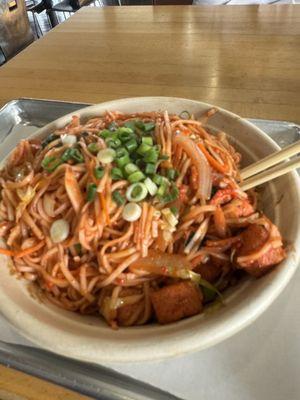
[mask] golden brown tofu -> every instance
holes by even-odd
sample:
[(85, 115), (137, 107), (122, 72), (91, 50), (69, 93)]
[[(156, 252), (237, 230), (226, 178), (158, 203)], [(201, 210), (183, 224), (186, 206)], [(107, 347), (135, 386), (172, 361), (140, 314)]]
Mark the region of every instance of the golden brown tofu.
[(195, 315), (201, 312), (203, 308), (203, 296), (201, 290), (192, 283), (185, 281), (166, 286), (156, 291), (152, 292), (150, 296), (156, 317), (159, 323), (164, 324), (177, 321), (183, 318)]
[(222, 266), (217, 264), (210, 261), (206, 262), (208, 263), (199, 264), (193, 271), (201, 275), (201, 277), (211, 283), (213, 283), (220, 275), (222, 271)]
[[(240, 262), (239, 257), (254, 255), (257, 252), (265, 245), (269, 238), (269, 233), (264, 226), (256, 224), (251, 224), (246, 230), (241, 233), (241, 247), (239, 247), (236, 254), (237, 266), (243, 269), (251, 275), (255, 277), (259, 277), (263, 275), (275, 265), (279, 263), (284, 259), (286, 254), (283, 246), (275, 248), (271, 246), (267, 251), (258, 258), (253, 260), (241, 261)], [(276, 230), (276, 235), (280, 240), (281, 238), (279, 231), (273, 225), (273, 229)]]
[[(132, 304), (128, 304), (120, 307), (117, 311), (117, 321), (118, 325), (123, 326), (127, 326), (132, 325), (132, 321), (135, 321), (142, 313), (144, 309), (145, 308), (140, 306), (143, 304), (143, 300), (138, 301)], [(133, 296), (138, 295), (142, 293), (142, 291), (136, 288), (132, 288), (128, 287), (130, 288), (124, 288), (121, 293), (120, 298), (130, 298), (130, 296)], [(132, 319), (134, 315), (136, 315), (136, 319)]]

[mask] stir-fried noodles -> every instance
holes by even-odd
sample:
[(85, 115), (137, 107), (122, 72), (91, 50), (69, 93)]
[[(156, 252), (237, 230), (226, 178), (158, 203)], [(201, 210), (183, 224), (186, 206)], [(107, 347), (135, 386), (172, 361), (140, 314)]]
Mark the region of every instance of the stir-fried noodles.
[(223, 290), (237, 281), (246, 272), (258, 278), (285, 257), (281, 236), (276, 227), (257, 208), (255, 192), (244, 193), (239, 186), (239, 170), (240, 156), (228, 141), (224, 133), (212, 134), (206, 129), (204, 123), (216, 110), (211, 110), (199, 121), (190, 116), (169, 115), (167, 111), (126, 114), (118, 112), (106, 112), (104, 116), (93, 118), (85, 122), (75, 116), (66, 127), (55, 132), (42, 141), (34, 139), (21, 141), (10, 157), (0, 174), (1, 197), (0, 208), (0, 235), (6, 242), (8, 248), (1, 248), (0, 253), (12, 257), (15, 271), (20, 276), (37, 284), (51, 302), (65, 309), (86, 314), (101, 314), (112, 327), (138, 325), (155, 320), (163, 324), (200, 313), (206, 304), (215, 300)]

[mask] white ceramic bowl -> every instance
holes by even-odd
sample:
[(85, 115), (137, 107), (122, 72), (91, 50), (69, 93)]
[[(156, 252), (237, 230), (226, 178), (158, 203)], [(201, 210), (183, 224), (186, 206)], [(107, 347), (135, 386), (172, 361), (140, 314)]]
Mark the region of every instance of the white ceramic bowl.
[[(9, 272), (8, 261), (5, 256), (1, 256), (0, 281), (0, 310), (7, 319), (21, 334), (40, 346), (59, 354), (90, 362), (127, 362), (158, 359), (176, 356), (187, 352), (198, 351), (213, 345), (231, 336), (255, 320), (274, 300), (281, 292), (293, 275), (299, 262), (300, 236), (300, 215), (299, 211), (300, 199), (299, 179), (296, 173), (290, 173), (265, 186), (263, 194), (264, 211), (279, 227), (284, 239), (293, 245), (286, 260), (270, 273), (258, 280), (248, 279), (242, 282), (225, 296), (226, 306), (215, 312), (200, 315), (165, 326), (154, 325), (126, 328), (113, 331), (98, 317), (84, 317), (71, 312), (64, 311), (50, 304), (37, 301), (30, 295), (25, 281), (15, 279)], [(280, 148), (263, 132), (247, 121), (227, 111), (221, 109), (210, 120), (210, 125), (229, 134), (243, 155), (246, 165), (252, 160), (260, 159)], [(198, 117), (212, 105), (185, 99), (162, 97), (146, 97), (117, 100), (85, 108), (75, 113), (83, 118), (100, 115), (106, 110), (117, 110), (125, 112), (164, 110), (177, 114), (186, 109)], [(71, 114), (55, 121), (36, 132), (34, 136), (39, 135), (45, 136), (57, 128), (62, 127), (70, 121)]]

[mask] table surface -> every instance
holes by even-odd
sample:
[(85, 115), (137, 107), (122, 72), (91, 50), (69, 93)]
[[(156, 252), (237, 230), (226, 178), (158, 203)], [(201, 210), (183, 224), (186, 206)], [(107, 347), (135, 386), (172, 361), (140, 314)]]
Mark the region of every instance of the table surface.
[(0, 105), (13, 98), (30, 97), (86, 102), (96, 102), (125, 97), (156, 95), (184, 97), (205, 101), (226, 108), (246, 117), (287, 120), (300, 122), (300, 76), (299, 72), (300, 52), (300, 6), (287, 5), (269, 6), (256, 6), (213, 7), (205, 6), (160, 6), (83, 8), (71, 18), (51, 31), (1, 68), (0, 73)]
[[(173, 96), (190, 98), (207, 102), (226, 108), (246, 117), (285, 120), (300, 122), (300, 76), (299, 72), (300, 56), (300, 6), (281, 5), (272, 6), (199, 7), (195, 6), (83, 8), (72, 17), (26, 49), (0, 69), (0, 106), (12, 99), (22, 97), (31, 97), (95, 103), (112, 99), (137, 96)], [(49, 397), (77, 399), (82, 397), (23, 374), (0, 367), (0, 396), (9, 399), (16, 395), (30, 399), (46, 398), (44, 393), (50, 393)]]

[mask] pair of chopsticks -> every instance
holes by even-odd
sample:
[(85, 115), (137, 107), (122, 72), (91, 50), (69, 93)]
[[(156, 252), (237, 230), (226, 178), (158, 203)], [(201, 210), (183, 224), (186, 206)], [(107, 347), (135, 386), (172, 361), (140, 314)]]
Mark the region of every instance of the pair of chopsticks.
[(300, 153), (300, 140), (284, 148), (278, 152), (274, 153), (255, 163), (245, 168), (241, 172), (241, 177), (243, 181), (241, 185), (241, 189), (245, 191), (264, 183), (276, 178), (289, 172), (297, 168), (300, 168), (300, 156), (290, 160), (286, 162), (281, 162)]

